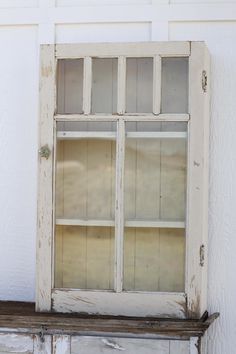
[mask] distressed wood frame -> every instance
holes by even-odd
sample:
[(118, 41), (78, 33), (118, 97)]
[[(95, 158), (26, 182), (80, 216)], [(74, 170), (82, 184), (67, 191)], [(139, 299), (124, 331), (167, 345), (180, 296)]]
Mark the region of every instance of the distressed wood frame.
[[(97, 313), (115, 315), (138, 316), (153, 316), (187, 318), (199, 318), (206, 308), (207, 244), (208, 182), (208, 164), (209, 86), (205, 92), (202, 86), (202, 71), (206, 71), (209, 85), (209, 55), (203, 42), (152, 42), (148, 43), (86, 44), (43, 45), (41, 50), (40, 119), (40, 147), (47, 144), (52, 152), (48, 159), (40, 158), (39, 163), (38, 239), (37, 244), (37, 290), (36, 307), (37, 311), (84, 312), (91, 314)], [(137, 292), (127, 293), (121, 292), (122, 286), (120, 281), (122, 272), (122, 240), (120, 236), (123, 225), (123, 197), (121, 192), (118, 193), (117, 207), (115, 221), (118, 231), (116, 235), (116, 247), (115, 292), (107, 291), (83, 291), (71, 289), (53, 289), (53, 222), (54, 218), (53, 183), (54, 158), (55, 122), (60, 121), (80, 121), (84, 120), (99, 121), (117, 121), (120, 140), (124, 139), (124, 121), (140, 121), (144, 119), (150, 121), (171, 121), (188, 122), (188, 172), (186, 246), (186, 284), (184, 293), (160, 293)], [(145, 57), (151, 55), (154, 59), (154, 87), (153, 114), (125, 115), (125, 72), (126, 68), (124, 57)], [(158, 80), (161, 76), (161, 57), (185, 57), (189, 57), (189, 114), (160, 114), (161, 88)], [(55, 85), (57, 59), (85, 58), (84, 73), (84, 95), (83, 106), (84, 114), (62, 115), (54, 114), (56, 104)], [(118, 57), (118, 115), (91, 115), (91, 57)], [(117, 152), (118, 179), (115, 190), (122, 189), (123, 175), (122, 157), (124, 147), (121, 143)]]

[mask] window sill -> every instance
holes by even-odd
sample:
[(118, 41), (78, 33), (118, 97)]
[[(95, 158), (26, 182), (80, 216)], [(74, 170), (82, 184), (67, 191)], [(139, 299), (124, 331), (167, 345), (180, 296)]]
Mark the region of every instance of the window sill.
[(79, 335), (91, 335), (124, 337), (153, 338), (163, 338), (189, 340), (192, 337), (201, 337), (212, 323), (219, 315), (219, 313), (215, 313), (208, 317), (207, 313), (200, 319), (182, 319), (144, 318), (132, 317), (98, 316), (93, 316), (73, 314), (47, 313), (39, 313), (35, 312), (35, 304), (22, 302), (8, 302), (0, 301), (0, 332), (22, 333), (33, 334), (45, 334), (52, 335), (56, 334)]

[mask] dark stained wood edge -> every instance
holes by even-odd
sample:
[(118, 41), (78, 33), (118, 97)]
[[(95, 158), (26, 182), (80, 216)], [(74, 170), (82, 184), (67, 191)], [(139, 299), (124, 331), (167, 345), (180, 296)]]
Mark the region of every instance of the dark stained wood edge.
[(93, 316), (74, 314), (48, 313), (39, 313), (35, 312), (35, 303), (13, 302), (0, 302), (0, 332), (23, 333), (44, 335), (44, 334), (93, 335), (100, 335), (126, 337), (159, 338), (188, 339), (191, 337), (201, 337), (212, 323), (219, 315), (217, 312), (209, 317), (207, 313), (200, 319), (181, 319), (159, 318), (118, 317), (112, 316)]

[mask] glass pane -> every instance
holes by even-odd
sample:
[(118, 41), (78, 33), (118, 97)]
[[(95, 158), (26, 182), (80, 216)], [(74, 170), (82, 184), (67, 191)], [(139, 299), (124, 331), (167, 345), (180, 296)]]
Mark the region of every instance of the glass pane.
[(125, 221), (124, 250), (124, 290), (163, 291), (184, 291), (185, 237), (185, 228), (186, 169), (186, 123), (179, 123), (143, 122), (141, 123), (129, 123), (126, 127), (125, 172)]
[(56, 214), (57, 218), (95, 219), (112, 220), (114, 217), (114, 208), (115, 198), (114, 194), (115, 186), (115, 169), (116, 147), (116, 132), (113, 130), (117, 127), (112, 123), (108, 122), (100, 123), (100, 131), (96, 132), (97, 122), (68, 122), (59, 124), (57, 144), (56, 181)]
[(152, 291), (175, 292), (184, 292), (185, 253), (185, 229), (163, 228), (140, 228), (126, 227), (124, 238), (124, 282), (123, 289), (127, 291)]
[(114, 227), (98, 227), (64, 226), (56, 226), (55, 245), (55, 287), (60, 288), (94, 289), (101, 290), (108, 290), (113, 289), (114, 269)]
[(185, 216), (186, 173), (186, 123), (162, 123), (151, 122), (133, 123), (127, 123), (126, 130), (125, 169), (125, 215), (126, 219), (163, 220), (174, 220), (185, 221)]
[(92, 113), (117, 113), (117, 80), (118, 60), (113, 58), (100, 59), (94, 58), (92, 62)]
[(59, 114), (82, 113), (83, 87), (83, 59), (64, 59), (58, 61), (57, 84), (57, 111)]
[(161, 113), (188, 113), (188, 58), (162, 58), (162, 80), (161, 103)]
[(128, 58), (126, 70), (127, 74), (126, 81), (126, 113), (144, 113), (153, 111), (152, 105), (153, 99), (153, 58)]
[(56, 219), (55, 242), (55, 287), (68, 287), (86, 289), (113, 289), (114, 269), (114, 229), (115, 179), (116, 139), (116, 125), (111, 122), (99, 122), (100, 130), (97, 130), (97, 122), (60, 122), (57, 126), (56, 182)]

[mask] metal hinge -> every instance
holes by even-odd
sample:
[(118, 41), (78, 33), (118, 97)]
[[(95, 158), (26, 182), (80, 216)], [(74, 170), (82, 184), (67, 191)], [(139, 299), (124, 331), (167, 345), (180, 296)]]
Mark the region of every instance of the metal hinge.
[(202, 244), (200, 247), (200, 266), (202, 267), (204, 266), (205, 258), (205, 246)]
[(205, 70), (203, 70), (202, 73), (202, 88), (203, 92), (207, 92), (207, 74)]

